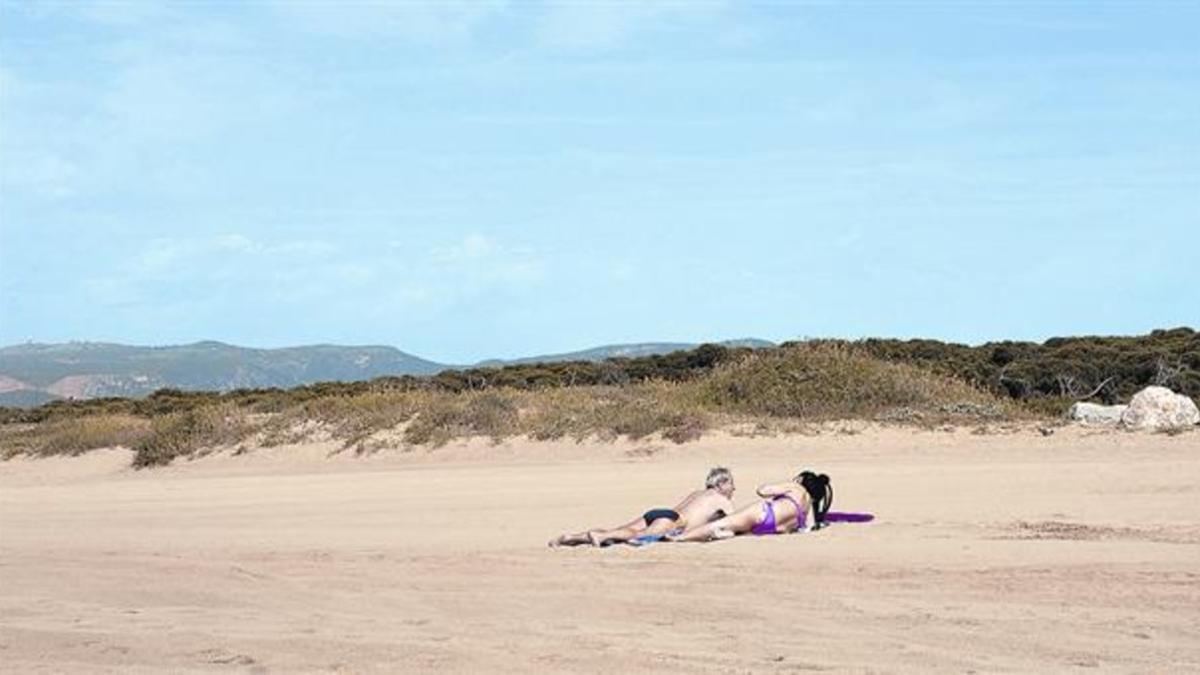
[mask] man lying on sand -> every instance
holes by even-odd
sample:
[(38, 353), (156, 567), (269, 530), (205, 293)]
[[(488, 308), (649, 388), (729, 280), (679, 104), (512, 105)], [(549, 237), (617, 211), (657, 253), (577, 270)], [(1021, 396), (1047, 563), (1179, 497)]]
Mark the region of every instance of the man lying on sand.
[(680, 542), (709, 541), (715, 539), (723, 539), (746, 533), (761, 535), (784, 534), (806, 529), (807, 514), (811, 512), (813, 516), (812, 530), (824, 526), (825, 516), (832, 504), (833, 490), (828, 476), (804, 470), (790, 481), (761, 485), (756, 492), (761, 498), (728, 515), (707, 523), (699, 523), (682, 533), (672, 532), (665, 535), (669, 541)]
[(710, 470), (705, 482), (705, 489), (692, 492), (671, 509), (661, 508), (652, 509), (633, 521), (611, 529), (598, 528), (572, 534), (563, 534), (549, 542), (550, 547), (590, 544), (596, 546), (627, 542), (640, 537), (662, 536), (671, 531), (681, 531), (721, 518), (734, 510), (731, 498), (735, 490), (732, 474), (727, 468), (718, 467)]

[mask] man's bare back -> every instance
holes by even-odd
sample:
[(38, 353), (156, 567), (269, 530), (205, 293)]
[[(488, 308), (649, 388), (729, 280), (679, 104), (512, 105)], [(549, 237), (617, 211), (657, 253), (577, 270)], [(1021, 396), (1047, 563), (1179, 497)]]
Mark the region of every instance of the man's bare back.
[(713, 487), (692, 492), (673, 508), (680, 516), (674, 527), (684, 529), (709, 522), (732, 512), (734, 508), (731, 500)]

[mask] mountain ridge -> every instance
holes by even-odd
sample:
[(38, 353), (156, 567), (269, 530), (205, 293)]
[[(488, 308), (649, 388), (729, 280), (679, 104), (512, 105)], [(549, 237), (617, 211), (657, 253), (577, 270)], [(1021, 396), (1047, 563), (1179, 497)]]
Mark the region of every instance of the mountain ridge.
[[(445, 370), (576, 360), (597, 361), (615, 357), (636, 357), (694, 348), (701, 343), (634, 343), (609, 345), (573, 352), (527, 357), (511, 360), (491, 359), (468, 365), (444, 364), (422, 358), (387, 345), (338, 345), (329, 343), (272, 348), (243, 347), (213, 340), (205, 340), (186, 344), (149, 346), (107, 342), (23, 343), (0, 347), (0, 406), (31, 407), (54, 400), (111, 397), (142, 397), (161, 389), (224, 391), (245, 388), (287, 388), (328, 381), (359, 381), (395, 375), (432, 375)], [(773, 346), (765, 340), (747, 338), (719, 343), (728, 346)]]
[[(568, 361), (595, 361), (610, 358), (633, 358), (696, 348), (703, 343), (652, 342), (650, 343), (625, 343), (604, 345), (584, 350), (509, 359), (490, 359), (478, 362), (472, 367), (496, 367), (537, 363), (550, 363)], [(727, 347), (742, 347), (759, 348), (775, 346), (772, 342), (755, 338), (740, 338), (711, 343)]]

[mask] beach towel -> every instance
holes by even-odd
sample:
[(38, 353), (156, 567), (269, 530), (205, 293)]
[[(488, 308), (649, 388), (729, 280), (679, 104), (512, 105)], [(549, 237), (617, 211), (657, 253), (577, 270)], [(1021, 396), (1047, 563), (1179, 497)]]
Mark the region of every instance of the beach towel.
[(825, 514), (825, 523), (863, 523), (873, 521), (875, 517), (873, 514), (864, 512), (836, 512), (830, 511)]

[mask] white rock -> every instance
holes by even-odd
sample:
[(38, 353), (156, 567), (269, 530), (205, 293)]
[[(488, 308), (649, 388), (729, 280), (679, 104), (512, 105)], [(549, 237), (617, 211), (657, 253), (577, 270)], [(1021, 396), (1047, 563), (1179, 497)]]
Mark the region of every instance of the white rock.
[(1200, 410), (1189, 397), (1179, 395), (1164, 387), (1152, 386), (1142, 390), (1135, 395), (1122, 415), (1121, 421), (1124, 426), (1135, 429), (1145, 429), (1154, 430), (1186, 427), (1200, 423)]
[(1114, 405), (1108, 406), (1082, 402), (1077, 402), (1071, 406), (1067, 415), (1069, 419), (1086, 425), (1115, 426), (1121, 423), (1122, 417), (1128, 406), (1124, 405)]

